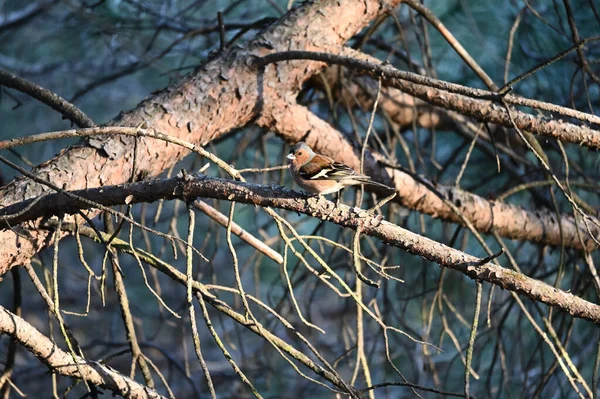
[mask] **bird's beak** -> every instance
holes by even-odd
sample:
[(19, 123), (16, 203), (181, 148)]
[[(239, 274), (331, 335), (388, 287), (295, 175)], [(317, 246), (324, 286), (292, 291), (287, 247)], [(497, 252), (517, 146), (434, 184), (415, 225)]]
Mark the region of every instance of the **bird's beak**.
[(291, 160), (293, 160), (297, 157), (293, 156), (295, 155), (291, 153), (287, 155), (287, 158)]

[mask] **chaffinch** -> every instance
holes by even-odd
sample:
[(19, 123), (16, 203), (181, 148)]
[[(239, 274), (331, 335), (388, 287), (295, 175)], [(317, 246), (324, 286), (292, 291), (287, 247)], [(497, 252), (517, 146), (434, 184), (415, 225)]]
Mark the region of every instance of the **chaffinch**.
[(391, 191), (393, 188), (371, 180), (370, 176), (360, 175), (348, 166), (321, 154), (316, 154), (305, 142), (299, 142), (291, 148), (288, 158), (291, 164), (290, 170), (294, 181), (304, 190), (313, 194), (324, 195), (337, 192), (347, 186), (364, 184), (378, 186)]

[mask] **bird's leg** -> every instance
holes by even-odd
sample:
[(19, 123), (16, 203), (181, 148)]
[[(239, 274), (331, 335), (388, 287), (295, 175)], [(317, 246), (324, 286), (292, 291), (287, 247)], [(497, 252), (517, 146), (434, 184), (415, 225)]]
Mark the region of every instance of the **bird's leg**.
[(338, 208), (340, 204), (341, 191), (338, 191), (336, 194), (335, 208)]
[(336, 194), (335, 192), (336, 198), (334, 205), (328, 213), (327, 212), (326, 219), (331, 219), (333, 215), (334, 217), (336, 212), (340, 204), (340, 194), (339, 190)]

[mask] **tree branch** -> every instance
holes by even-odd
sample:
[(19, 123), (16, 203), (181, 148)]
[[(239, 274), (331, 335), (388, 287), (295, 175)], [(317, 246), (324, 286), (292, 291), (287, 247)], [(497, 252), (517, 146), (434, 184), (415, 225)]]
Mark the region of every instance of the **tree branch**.
[[(82, 378), (78, 371), (78, 367), (74, 363), (71, 355), (61, 349), (53, 342), (27, 322), (6, 309), (0, 306), (0, 332), (10, 336), (22, 345), (42, 362), (48, 366), (52, 372), (71, 377)], [(165, 398), (155, 391), (128, 378), (108, 366), (95, 362), (85, 360), (78, 357), (79, 368), (83, 374), (83, 378), (90, 383), (100, 386), (111, 391), (115, 394), (127, 398), (135, 399), (156, 398)]]
[[(483, 122), (493, 123), (512, 128), (512, 124), (506, 112), (499, 102), (500, 98), (497, 93), (468, 87), (398, 70), (391, 66), (341, 55), (303, 51), (288, 51), (277, 53), (272, 53), (254, 61), (257, 67), (262, 68), (271, 63), (294, 60), (311, 60), (346, 66), (356, 72), (368, 75), (376, 79), (381, 78), (384, 85), (396, 88), (430, 104), (455, 111)], [(593, 148), (600, 149), (600, 133), (590, 128), (556, 120), (547, 120), (519, 111), (514, 110), (512, 115), (518, 127), (536, 134)], [(582, 122), (600, 124), (600, 117), (552, 104), (507, 94), (501, 97), (509, 104), (530, 107), (566, 117), (578, 119)], [(359, 52), (345, 48), (344, 53), (359, 56)]]
[[(467, 191), (452, 186), (436, 185), (436, 189), (448, 200), (452, 202), (473, 225), (479, 231), (486, 233), (494, 231), (502, 236), (517, 240), (526, 240), (554, 246), (562, 245), (579, 249), (583, 248), (579, 233), (587, 249), (596, 249), (596, 244), (586, 229), (578, 226), (572, 216), (562, 214), (559, 221), (554, 213), (547, 211), (530, 211), (520, 207), (499, 201), (491, 201)], [(289, 142), (305, 141), (316, 151), (331, 157), (358, 170), (360, 161), (353, 148), (339, 131), (301, 105), (287, 104), (284, 99), (273, 103), (267, 108), (257, 123), (274, 131)], [(383, 166), (389, 164), (383, 156), (376, 153), (368, 153), (365, 162), (365, 173), (376, 180), (396, 188), (398, 195), (395, 200), (408, 208), (446, 220), (461, 223), (460, 217), (451, 209), (429, 188), (415, 177), (401, 170)], [(596, 236), (600, 236), (600, 229), (590, 224), (590, 232)]]
[[(256, 119), (263, 105), (280, 92), (297, 92), (303, 83), (321, 69), (321, 63), (308, 62), (301, 68), (294, 66), (279, 68), (277, 74), (270, 72), (258, 75), (248, 59), (259, 57), (269, 52), (292, 49), (307, 49), (321, 51), (335, 51), (376, 17), (398, 4), (401, 0), (367, 0), (360, 2), (341, 2), (334, 0), (324, 0), (317, 2), (307, 2), (292, 10), (244, 46), (232, 46), (179, 82), (175, 83), (141, 103), (133, 110), (123, 113), (107, 124), (134, 127), (144, 126), (174, 137), (183, 138), (197, 145), (205, 145), (223, 134), (246, 125)], [(122, 183), (131, 180), (134, 139), (118, 136), (103, 139), (89, 140), (89, 146), (76, 146), (62, 153), (56, 158), (39, 166), (34, 172), (60, 187), (72, 190)], [(46, 245), (47, 233), (42, 230), (34, 230), (36, 224), (29, 226), (27, 241), (12, 231), (0, 231), (0, 275), (16, 264), (26, 263), (38, 251)], [(190, 152), (180, 147), (153, 140), (137, 139), (136, 174), (142, 176), (156, 176), (173, 165)], [(0, 207), (44, 194), (49, 189), (28, 179), (17, 179), (0, 190)], [(278, 83), (271, 85), (263, 84), (270, 81)]]
[[(153, 202), (159, 199), (180, 199), (186, 201), (200, 197), (214, 198), (266, 207), (278, 208), (305, 214), (355, 230), (359, 227), (363, 233), (379, 239), (388, 244), (448, 268), (459, 271), (471, 278), (488, 282), (567, 312), (576, 317), (591, 321), (600, 325), (600, 306), (512, 270), (489, 263), (484, 263), (478, 258), (407, 230), (379, 218), (364, 210), (343, 205), (336, 207), (332, 202), (305, 196), (291, 190), (209, 177), (202, 175), (195, 177), (184, 175), (174, 178), (140, 182), (71, 192), (69, 196), (61, 194), (50, 194), (32, 206), (30, 200), (1, 209), (0, 214), (5, 215), (28, 209), (13, 221), (23, 221), (63, 213), (73, 213), (80, 209), (90, 209), (90, 200), (105, 206), (112, 206), (126, 203)], [(88, 200), (82, 202), (78, 197)]]
[(75, 106), (57, 94), (34, 83), (5, 71), (0, 70), (0, 85), (20, 91), (30, 96), (47, 105), (61, 114), (65, 118), (70, 120), (80, 127), (90, 127), (94, 126), (93, 121), (85, 114)]

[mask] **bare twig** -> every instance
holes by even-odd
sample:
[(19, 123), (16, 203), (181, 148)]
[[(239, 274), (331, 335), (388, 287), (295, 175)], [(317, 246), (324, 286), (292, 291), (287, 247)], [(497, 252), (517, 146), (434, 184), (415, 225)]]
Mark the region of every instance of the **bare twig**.
[(211, 398), (215, 399), (216, 395), (211, 376), (205, 360), (202, 354), (200, 339), (198, 333), (193, 298), (193, 251), (192, 252), (195, 223), (195, 214), (191, 203), (188, 203), (188, 230), (186, 250), (186, 295), (190, 322), (193, 338), (195, 352), (201, 367), (210, 392)]
[[(231, 227), (232, 233), (277, 263), (282, 264), (283, 262), (283, 257), (277, 252), (260, 240), (241, 227), (238, 223), (232, 222)], [(228, 222), (228, 217), (203, 201), (199, 200), (194, 202), (194, 207), (204, 213), (222, 226), (227, 228)]]
[(5, 71), (0, 70), (0, 86), (5, 86), (22, 92), (32, 97), (49, 106), (60, 113), (66, 118), (72, 120), (78, 126), (82, 128), (94, 126), (93, 121), (78, 108), (58, 95), (36, 84)]

